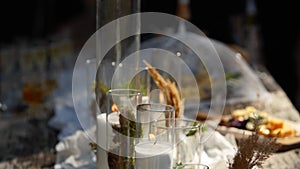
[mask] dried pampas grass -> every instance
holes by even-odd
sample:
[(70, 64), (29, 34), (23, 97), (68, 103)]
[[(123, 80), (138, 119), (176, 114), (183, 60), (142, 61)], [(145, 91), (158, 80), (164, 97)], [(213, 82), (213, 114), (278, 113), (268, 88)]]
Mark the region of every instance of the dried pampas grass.
[(158, 71), (147, 62), (144, 60), (145, 65), (148, 67), (148, 70), (154, 80), (154, 81), (158, 87), (162, 92), (165, 97), (166, 100), (168, 105), (172, 105), (175, 109), (175, 118), (181, 117), (183, 116), (184, 106), (184, 99), (181, 99), (180, 96), (179, 92), (175, 83), (170, 81), (170, 79), (166, 79), (166, 80), (160, 75)]
[[(237, 153), (235, 155), (232, 161), (229, 162), (229, 169), (253, 169), (254, 167), (261, 168), (263, 163), (267, 159), (281, 147), (276, 142), (276, 138), (271, 138), (262, 136), (258, 134), (257, 130), (256, 130), (247, 138), (246, 138), (239, 140)], [(255, 124), (255, 128), (257, 129), (258, 123), (257, 121)]]

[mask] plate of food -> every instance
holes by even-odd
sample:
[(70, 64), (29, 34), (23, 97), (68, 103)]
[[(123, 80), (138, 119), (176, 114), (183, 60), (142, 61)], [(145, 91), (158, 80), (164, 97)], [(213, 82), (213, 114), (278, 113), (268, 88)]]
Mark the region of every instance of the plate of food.
[[(252, 106), (246, 106), (245, 108), (233, 110), (230, 115), (223, 115), (217, 129), (221, 134), (225, 134), (230, 133), (234, 135), (238, 141), (240, 139), (246, 138), (256, 131), (260, 135), (263, 137), (274, 138), (276, 139), (276, 143), (280, 145), (279, 151), (283, 151), (298, 147), (300, 147), (300, 123), (295, 122), (274, 117), (267, 112), (259, 110)], [(206, 116), (199, 112), (198, 117), (199, 121)]]

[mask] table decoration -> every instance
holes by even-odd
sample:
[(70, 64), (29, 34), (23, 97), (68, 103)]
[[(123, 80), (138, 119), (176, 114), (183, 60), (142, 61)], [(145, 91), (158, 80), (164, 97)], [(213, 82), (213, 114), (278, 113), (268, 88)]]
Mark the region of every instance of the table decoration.
[(252, 169), (258, 167), (256, 168), (261, 168), (266, 159), (267, 159), (274, 153), (278, 150), (279, 146), (276, 142), (276, 138), (261, 138), (261, 137), (258, 130), (259, 130), (258, 126), (259, 122), (260, 121), (256, 120), (254, 126), (256, 131), (252, 133), (251, 136), (246, 138), (247, 139), (240, 140), (239, 144), (238, 145), (238, 149), (232, 161), (229, 161), (229, 169), (246, 168)]
[(135, 169), (141, 169), (148, 168), (146, 169), (158, 168), (171, 169), (172, 165), (172, 152), (173, 136), (171, 132), (167, 128), (162, 130), (158, 130), (155, 126), (156, 121), (161, 120), (163, 124), (168, 126), (172, 125), (174, 117), (175, 112), (173, 111), (175, 110), (173, 106), (157, 103), (153, 103), (149, 104), (141, 104), (137, 106), (137, 123), (140, 124), (140, 131), (136, 132), (141, 134), (137, 136), (135, 147)]
[(154, 134), (152, 140), (145, 140), (138, 142), (135, 146), (135, 169), (140, 169), (147, 168), (145, 169), (160, 168), (171, 169), (172, 163), (172, 146), (171, 142), (164, 141), (160, 141), (160, 139), (155, 138)]
[(196, 163), (192, 163), (184, 164), (180, 162), (181, 163), (177, 163), (175, 167), (172, 168), (175, 169), (208, 169), (210, 168), (206, 165)]
[(176, 118), (172, 124), (173, 125), (166, 126), (164, 120), (159, 120), (155, 122), (154, 127), (158, 130), (165, 130), (170, 131), (168, 132), (172, 134), (173, 144), (173, 165), (180, 163), (198, 163), (200, 162), (201, 154), (201, 143), (200, 145), (201, 130), (202, 126), (199, 121), (181, 118)]
[(162, 168), (167, 169), (171, 169), (172, 165), (172, 144), (167, 142), (163, 142), (155, 140), (156, 141), (145, 141), (138, 143), (135, 147), (136, 156), (135, 163), (135, 169), (157, 169)]
[(155, 122), (161, 120), (162, 125), (168, 126), (172, 125), (175, 114), (175, 109), (173, 106), (157, 103), (151, 103), (149, 104), (141, 104), (137, 106), (137, 122), (141, 125), (142, 135), (141, 135), (136, 138), (141, 138), (138, 140), (145, 139), (149, 139), (149, 134), (153, 134), (153, 132), (157, 132), (153, 130), (153, 123), (157, 123)]
[(183, 116), (184, 104), (184, 99), (181, 98), (175, 82), (171, 82), (170, 78), (165, 80), (159, 73), (159, 72), (146, 61), (144, 61), (144, 62), (148, 68), (148, 70), (150, 74), (154, 80), (155, 84), (156, 84), (163, 94), (165, 98), (168, 105), (172, 105), (175, 109), (175, 118)]
[(100, 161), (107, 163), (108, 168), (127, 168), (133, 168), (134, 164), (134, 138), (137, 134), (136, 115), (136, 108), (137, 104), (141, 102), (141, 94), (138, 90), (130, 89), (110, 89), (106, 94), (106, 116), (105, 120), (98, 121), (97, 136), (98, 140), (97, 141), (101, 154), (97, 152), (97, 168), (102, 168), (104, 164)]

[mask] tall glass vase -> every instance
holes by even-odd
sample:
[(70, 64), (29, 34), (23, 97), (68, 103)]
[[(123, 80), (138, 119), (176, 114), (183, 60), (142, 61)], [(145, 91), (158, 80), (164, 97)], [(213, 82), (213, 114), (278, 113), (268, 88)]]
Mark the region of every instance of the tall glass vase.
[[(139, 51), (140, 45), (140, 20), (138, 16), (135, 21), (130, 21), (121, 24), (118, 19), (127, 15), (138, 13), (140, 12), (140, 0), (129, 0), (125, 1), (121, 0), (97, 0), (96, 29), (97, 27), (96, 38), (96, 60), (97, 64), (96, 85), (95, 91), (96, 93), (96, 100), (99, 108), (97, 114), (98, 127), (97, 128), (97, 134), (103, 134), (103, 130), (101, 130), (99, 124), (105, 124), (106, 126), (105, 135), (99, 136), (97, 143), (101, 142), (105, 144), (106, 149), (100, 148), (97, 151), (97, 169), (106, 169), (111, 168), (129, 169), (133, 166), (131, 164), (132, 162), (130, 157), (131, 150), (126, 147), (131, 145), (131, 139), (127, 140), (128, 136), (124, 136), (124, 133), (130, 134), (130, 131), (126, 131), (117, 127), (118, 125), (111, 125), (113, 120), (107, 118), (117, 115), (111, 112), (112, 103), (116, 104), (119, 111), (119, 120), (123, 118), (124, 113), (128, 115), (128, 111), (122, 112), (123, 107), (128, 104), (123, 101), (118, 103), (117, 100), (124, 98), (121, 93), (114, 95), (113, 93), (118, 91), (110, 90), (107, 93), (107, 89), (112, 89), (117, 88), (112, 85), (112, 80), (116, 70), (125, 58), (134, 52)], [(108, 37), (104, 32), (99, 30), (103, 29), (106, 25), (113, 22), (115, 26), (114, 26), (108, 30), (113, 33)], [(136, 34), (125, 39), (122, 39), (121, 33), (128, 30), (132, 31)], [(104, 50), (106, 44), (107, 46), (107, 41), (113, 42), (114, 45), (107, 51)], [(136, 63), (132, 63), (131, 68), (139, 69), (139, 59), (136, 59)], [(102, 140), (107, 136), (109, 140), (110, 138), (114, 139), (110, 142)], [(139, 89), (141, 86), (135, 86), (134, 89)], [(123, 137), (116, 137), (116, 133), (120, 133), (117, 135)], [(128, 84), (126, 87), (121, 87), (128, 89)], [(125, 96), (125, 100), (129, 100)], [(119, 121), (119, 127), (121, 126)]]
[[(97, 83), (95, 91), (96, 93), (96, 99), (100, 108), (100, 110), (104, 111), (103, 106), (103, 99), (104, 99), (106, 90), (103, 89), (117, 88), (115, 86), (111, 86), (112, 82), (112, 78), (116, 69), (120, 67), (121, 63), (126, 57), (135, 52), (139, 51), (140, 47), (140, 18), (138, 13), (140, 12), (140, 0), (129, 0), (125, 1), (121, 0), (97, 0), (97, 9), (96, 18), (97, 22), (96, 41), (96, 58), (97, 66), (96, 83)], [(121, 24), (119, 19), (130, 14), (137, 14), (137, 17), (134, 17), (134, 20), (127, 20)], [(140, 68), (139, 54), (137, 53), (135, 63), (131, 63), (130, 67), (139, 70)], [(120, 39), (122, 38), (121, 34), (128, 31), (133, 32), (134, 35), (124, 39)], [(106, 31), (102, 31), (109, 23), (115, 23), (111, 26), (108, 28), (110, 33), (108, 37)], [(106, 51), (107, 48), (103, 47), (108, 44), (108, 41), (114, 44), (113, 46), (109, 46), (110, 50)], [(140, 86), (135, 86), (136, 90), (140, 88)], [(139, 84), (138, 82), (135, 84)]]
[[(108, 54), (102, 54), (107, 55), (111, 60), (112, 56), (117, 66), (120, 62), (120, 61), (126, 57), (126, 54), (131, 53), (138, 50), (140, 46), (140, 34), (139, 36), (140, 28), (140, 22), (138, 17), (136, 21), (129, 20), (126, 24), (120, 24), (118, 19), (127, 15), (128, 15), (140, 12), (140, 0), (130, 0), (126, 1), (122, 0), (97, 0), (97, 30), (103, 28), (107, 24), (111, 22), (116, 22), (116, 26), (109, 30), (114, 32), (114, 37), (108, 37), (115, 42), (115, 45)], [(135, 35), (126, 39), (121, 39), (121, 33), (129, 30), (135, 32)], [(106, 43), (107, 39), (102, 39), (100, 34), (100, 39), (96, 39), (98, 44), (97, 47), (99, 51), (97, 53), (101, 55), (101, 44)]]

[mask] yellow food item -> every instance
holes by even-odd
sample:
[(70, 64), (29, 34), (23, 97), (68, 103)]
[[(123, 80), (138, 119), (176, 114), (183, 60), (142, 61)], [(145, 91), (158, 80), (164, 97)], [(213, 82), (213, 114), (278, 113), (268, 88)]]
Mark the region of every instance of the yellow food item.
[(249, 115), (257, 112), (257, 109), (255, 107), (251, 106), (247, 106), (245, 109), (248, 114)]
[(279, 119), (271, 118), (273, 119), (269, 119), (267, 123), (267, 127), (271, 130), (279, 129), (284, 127), (284, 121)]
[(236, 109), (238, 110), (234, 110), (231, 115), (232, 115), (233, 118), (245, 118), (247, 115), (247, 111), (243, 109)]
[(272, 137), (278, 137), (280, 134), (282, 129), (278, 128), (274, 130), (270, 133), (271, 138)]
[(294, 136), (296, 132), (295, 129), (292, 128), (283, 121), (283, 120), (273, 118), (269, 120), (268, 120), (266, 124), (262, 125), (264, 126), (263, 129), (267, 129), (271, 132), (268, 133), (259, 131), (261, 132), (259, 133), (265, 136), (274, 137), (283, 137)]
[(270, 131), (266, 126), (267, 125), (262, 125), (258, 128), (258, 132), (260, 135), (269, 136), (271, 132)]
[(292, 128), (286, 125), (285, 126), (285, 127), (280, 130), (280, 132), (278, 136), (281, 137), (286, 137), (295, 135), (296, 132), (295, 129)]

